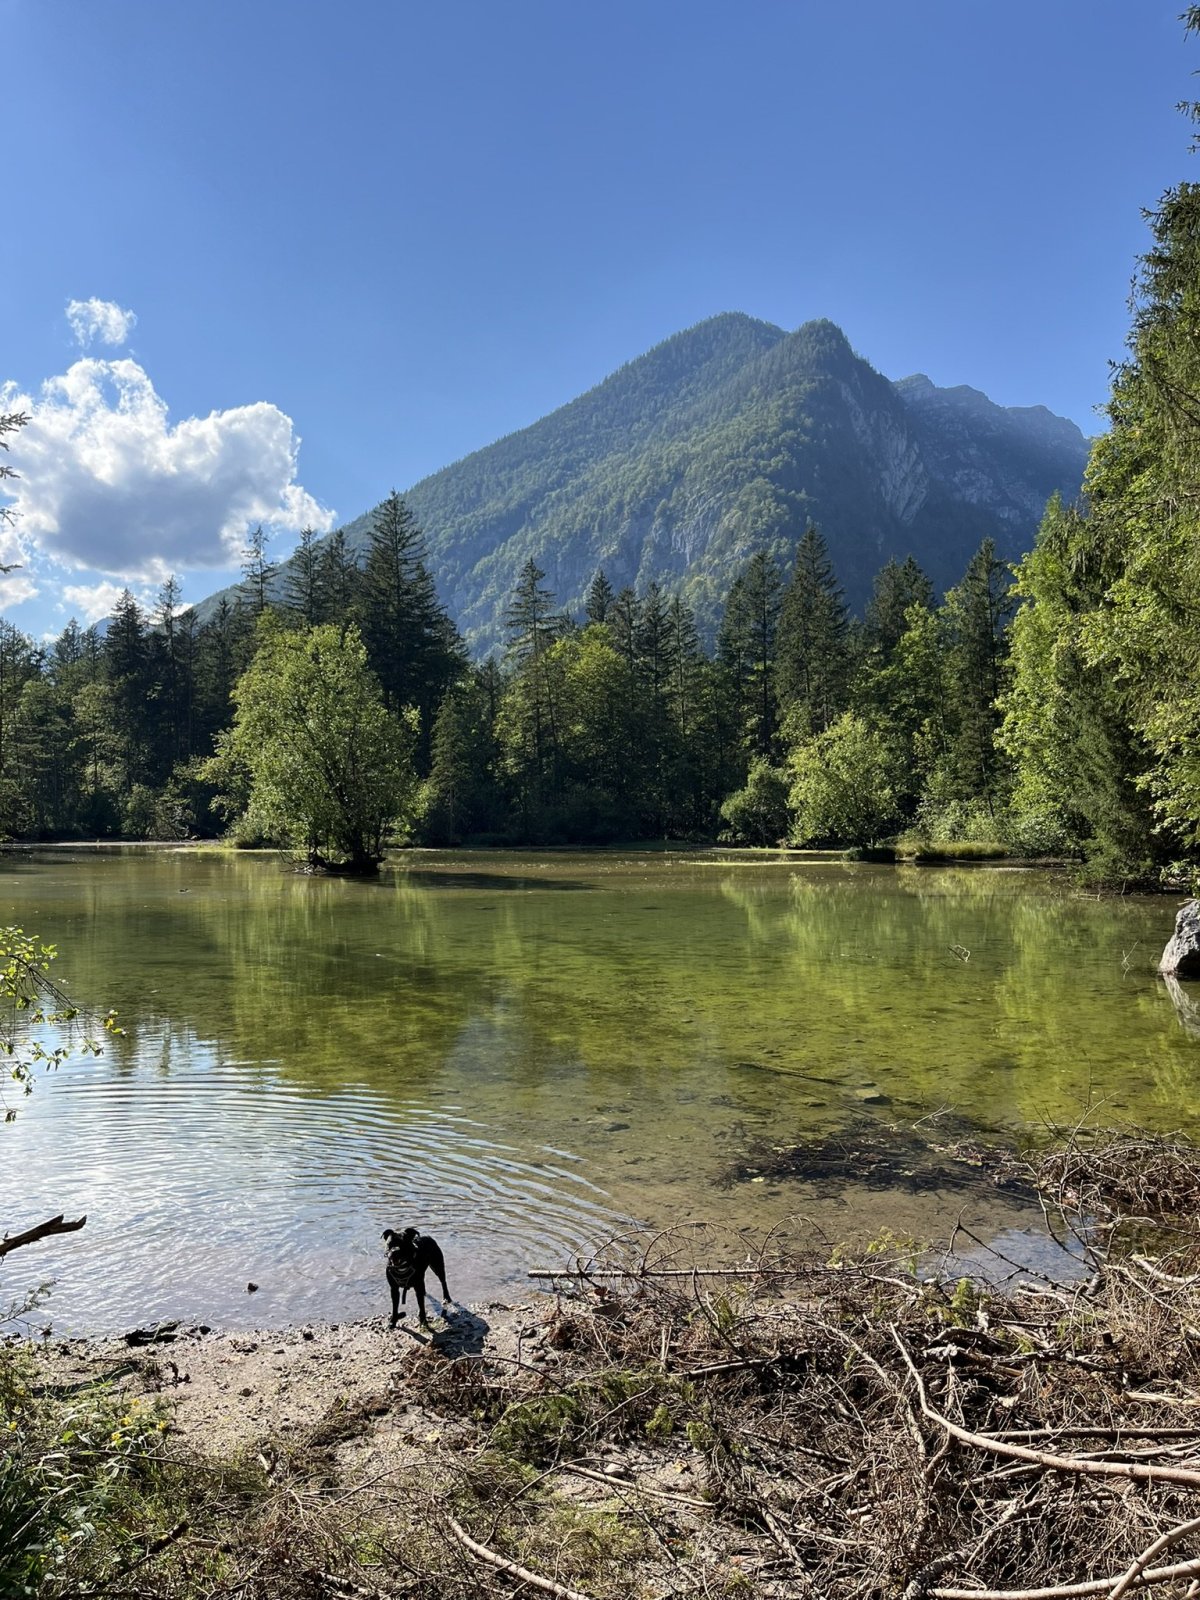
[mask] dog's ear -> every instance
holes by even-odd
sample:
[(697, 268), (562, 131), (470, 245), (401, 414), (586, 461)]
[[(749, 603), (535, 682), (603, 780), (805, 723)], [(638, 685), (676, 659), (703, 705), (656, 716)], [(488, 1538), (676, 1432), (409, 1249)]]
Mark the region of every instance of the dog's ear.
[(393, 1230), (389, 1228), (385, 1228), (382, 1233), (382, 1238), (390, 1243), (396, 1236)]
[(415, 1227), (406, 1227), (401, 1234), (401, 1240), (406, 1243), (414, 1243), (420, 1237), (419, 1232)]

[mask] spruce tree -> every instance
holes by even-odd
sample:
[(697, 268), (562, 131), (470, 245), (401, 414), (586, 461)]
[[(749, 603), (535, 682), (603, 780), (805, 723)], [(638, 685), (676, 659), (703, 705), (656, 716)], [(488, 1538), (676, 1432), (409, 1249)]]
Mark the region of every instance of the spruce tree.
[(932, 608), (935, 596), (932, 582), (910, 554), (901, 565), (892, 557), (876, 576), (864, 620), (864, 636), (867, 650), (880, 665), (886, 665), (908, 626), (908, 611), (915, 604), (927, 610)]
[(317, 586), (321, 599), (321, 621), (347, 626), (359, 608), (358, 601), (362, 585), (362, 573), (347, 543), (344, 529), (338, 529), (321, 544), (318, 563)]
[(544, 586), (545, 574), (531, 557), (524, 565), (505, 616), (508, 639), (507, 656), (513, 670), (507, 684), (496, 726), (503, 762), (517, 793), (523, 831), (528, 837), (538, 826), (537, 818), (544, 804), (558, 793), (561, 763), (559, 720), (561, 696), (560, 674), (553, 658), (555, 645), (562, 634), (562, 619), (555, 609), (555, 595)]
[(315, 626), (328, 619), (323, 615), (322, 592), (322, 552), (318, 535), (312, 527), (306, 527), (301, 532), (297, 547), (290, 560), (285, 591), (287, 607), (309, 626)]
[(418, 710), (420, 734), (418, 769), (427, 772), (436, 706), (450, 683), (459, 675), (466, 660), (455, 630), (438, 599), (435, 585), (424, 559), (424, 536), (402, 497), (394, 491), (374, 512), (361, 588), (362, 629), (371, 663), (382, 687), (386, 706), (394, 712), (407, 705)]
[(822, 536), (811, 523), (797, 546), (795, 563), (780, 606), (777, 678), (781, 703), (795, 726), (806, 728), (811, 735), (825, 731), (846, 707), (850, 672), (847, 608)]
[(986, 538), (969, 564), (962, 582), (948, 592), (940, 616), (946, 639), (946, 690), (949, 746), (942, 764), (942, 799), (969, 804), (977, 799), (993, 814), (1006, 789), (1007, 763), (995, 740), (1000, 721), (998, 702), (1006, 681), (1007, 643), (1006, 627), (1014, 605), (1010, 568), (997, 557), (993, 541)]
[(268, 607), (270, 590), (278, 569), (277, 564), (271, 561), (267, 555), (267, 547), (270, 537), (259, 523), (250, 533), (243, 551), (242, 567), (243, 581), (238, 595), (256, 618)]
[(641, 617), (641, 604), (633, 588), (627, 586), (618, 592), (608, 609), (606, 620), (614, 648), (625, 664), (630, 677), (631, 689), (638, 662), (638, 648)]
[(598, 569), (589, 587), (585, 603), (585, 615), (587, 622), (595, 624), (605, 624), (614, 598), (613, 588), (602, 569)]
[(725, 673), (746, 748), (753, 754), (769, 759), (773, 754), (779, 717), (776, 690), (777, 644), (783, 585), (777, 564), (767, 552), (759, 550), (732, 581), (718, 640), (718, 656)]

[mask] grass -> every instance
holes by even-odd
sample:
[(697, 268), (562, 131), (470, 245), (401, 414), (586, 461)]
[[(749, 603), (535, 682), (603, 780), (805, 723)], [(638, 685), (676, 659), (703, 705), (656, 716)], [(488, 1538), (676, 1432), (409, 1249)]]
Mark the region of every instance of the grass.
[(908, 862), (923, 863), (989, 861), (1012, 858), (1015, 854), (1011, 847), (997, 840), (964, 839), (935, 842), (909, 835), (899, 838), (895, 847), (897, 859)]

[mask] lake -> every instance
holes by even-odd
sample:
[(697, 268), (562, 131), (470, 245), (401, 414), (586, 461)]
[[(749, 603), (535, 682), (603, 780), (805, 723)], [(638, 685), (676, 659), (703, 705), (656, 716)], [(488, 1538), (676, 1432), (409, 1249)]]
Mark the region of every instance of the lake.
[(297, 875), (276, 857), (197, 850), (57, 848), (0, 857), (0, 917), (59, 945), (55, 975), (86, 1013), (116, 1007), (127, 1035), (40, 1082), (0, 1137), (0, 1226), (12, 1231), (56, 1212), (89, 1215), (84, 1232), (15, 1253), (6, 1264), (0, 1297), (54, 1276), (47, 1313), (59, 1330), (112, 1330), (169, 1316), (233, 1327), (372, 1315), (386, 1309), (379, 1231), (411, 1222), (439, 1237), (459, 1299), (515, 1293), (529, 1267), (553, 1267), (629, 1225), (702, 1217), (730, 1231), (712, 1247), (727, 1259), (740, 1234), (800, 1212), (831, 1238), (892, 1228), (943, 1237), (960, 1211), (975, 1233), (1018, 1238), (1031, 1221), (1000, 1196), (756, 1178), (753, 1164), (764, 1148), (945, 1114), (951, 1123), (1009, 1134), (1091, 1120), (1195, 1130), (1200, 1041), (1186, 1032), (1154, 970), (1176, 913), (1173, 898), (1089, 899), (1052, 874), (1001, 868), (911, 868), (722, 853), (410, 853), (389, 864), (376, 884)]

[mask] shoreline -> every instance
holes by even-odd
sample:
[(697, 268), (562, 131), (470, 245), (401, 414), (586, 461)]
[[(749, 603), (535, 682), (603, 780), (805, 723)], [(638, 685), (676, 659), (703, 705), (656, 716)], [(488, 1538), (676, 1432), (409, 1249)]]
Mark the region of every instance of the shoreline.
[[(515, 1584), (570, 1600), (639, 1600), (900, 1594), (931, 1600), (1025, 1600), (1137, 1590), (1164, 1577), (1200, 1577), (1200, 1149), (1185, 1140), (1113, 1133), (1048, 1151), (1027, 1169), (1067, 1251), (1083, 1251), (1090, 1275), (1067, 1283), (1028, 1273), (1002, 1285), (926, 1272), (899, 1241), (857, 1252), (797, 1252), (770, 1235), (736, 1265), (690, 1228), (615, 1244), (586, 1278), (562, 1279), (553, 1292), (450, 1308), (425, 1334), (410, 1316), (393, 1332), (384, 1317), (250, 1334), (183, 1331), (134, 1351), (124, 1338), (0, 1345), (0, 1439), (42, 1500), (47, 1536), (30, 1554), (45, 1600), (110, 1589), (134, 1600), (295, 1600), (511, 1597)], [(63, 1461), (80, 1504), (76, 1521), (62, 1520)]]
[(408, 1366), (433, 1354), (452, 1361), (463, 1355), (515, 1358), (537, 1347), (521, 1331), (536, 1324), (556, 1297), (533, 1293), (520, 1303), (498, 1300), (454, 1307), (450, 1316), (432, 1315), (430, 1331), (420, 1330), (413, 1310), (391, 1331), (386, 1315), (346, 1322), (309, 1321), (281, 1328), (223, 1329), (205, 1326), (172, 1327), (160, 1338), (131, 1342), (131, 1335), (87, 1335), (26, 1339), (48, 1383), (58, 1386), (112, 1382), (122, 1393), (147, 1403), (166, 1402), (173, 1412), (170, 1433), (205, 1454), (237, 1453), (267, 1436), (283, 1438), (315, 1427), (332, 1407), (399, 1395)]

